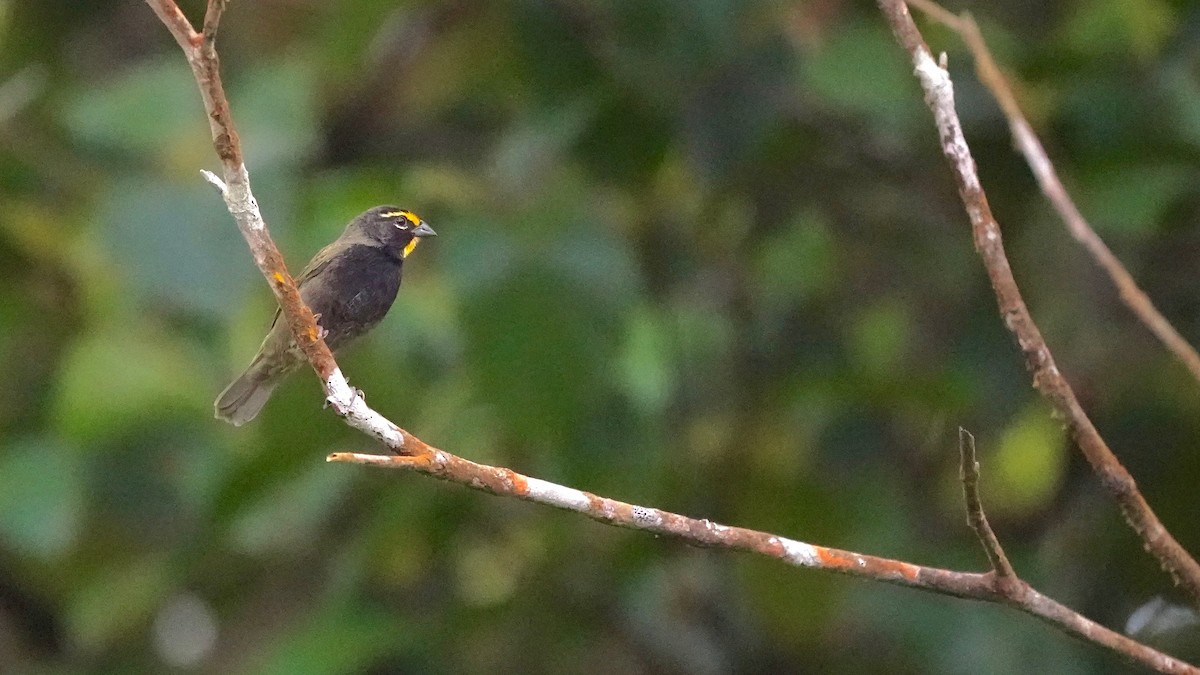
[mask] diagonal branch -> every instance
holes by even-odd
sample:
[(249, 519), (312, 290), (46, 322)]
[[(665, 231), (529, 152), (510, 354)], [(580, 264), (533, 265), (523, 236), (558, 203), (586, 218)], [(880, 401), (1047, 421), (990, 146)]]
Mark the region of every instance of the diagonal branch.
[(1033, 375), (1033, 384), (1054, 407), (1105, 489), (1117, 503), (1125, 519), (1159, 563), (1184, 590), (1196, 605), (1200, 605), (1200, 565), (1169, 533), (1139, 491), (1134, 480), (1104, 441), (1079, 403), (1071, 387), (1059, 370), (1020, 293), (1004, 250), (1000, 228), (991, 211), (955, 110), (952, 84), (943, 66), (937, 63), (912, 19), (903, 0), (877, 0), (898, 43), (909, 53), (929, 107), (934, 116), (943, 153), (950, 164), (972, 226), (975, 245), (990, 279), (1004, 324), (1016, 340)]
[(1065, 224), (1069, 232), (1091, 255), (1111, 279), (1121, 300), (1134, 314), (1189, 371), (1195, 379), (1200, 380), (1200, 355), (1160, 312), (1132, 276), (1088, 223), (1067, 192), (1043, 146), (1022, 111), (1007, 79), (991, 54), (974, 19), (967, 13), (957, 17), (931, 0), (909, 0), (911, 4), (959, 34), (974, 56), (978, 77), (992, 93), (1008, 121), (1015, 144), (1028, 163), (1042, 191)]
[(199, 37), (190, 22), (173, 0), (147, 0), (148, 4), (168, 29), (179, 45), (186, 54), (193, 50)]
[[(349, 385), (321, 336), (312, 312), (301, 299), (298, 289), (268, 231), (251, 190), (240, 143), (220, 77), (219, 64), (213, 40), (197, 33), (173, 0), (146, 0), (175, 38), (185, 54), (199, 88), (208, 117), (215, 149), (222, 164), (223, 184), (214, 183), (220, 190), (229, 210), (251, 250), (256, 264), (272, 288), (296, 342), (320, 378), (332, 407), (346, 422), (385, 443), (396, 452), (404, 452), (404, 433), (395, 425), (367, 406), (365, 402)], [(205, 20), (206, 28), (217, 29), (225, 4), (225, 0), (210, 0)]]
[[(296, 340), (324, 384), (329, 401), (346, 422), (381, 441), (400, 456), (388, 456), (341, 453), (330, 455), (328, 460), (410, 470), (478, 490), (576, 512), (602, 523), (674, 537), (692, 545), (761, 554), (794, 566), (826, 570), (956, 597), (1008, 604), (1072, 635), (1106, 648), (1135, 663), (1163, 672), (1200, 675), (1200, 670), (1093, 622), (1033, 589), (1012, 575), (1000, 584), (995, 573), (958, 572), (804, 543), (772, 534), (695, 519), (649, 507), (637, 506), (515, 473), (508, 469), (477, 464), (430, 446), (371, 410), (346, 382), (318, 330), (266, 228), (252, 194), (237, 135), (221, 83), (213, 36), (197, 34), (172, 0), (147, 0), (183, 49), (198, 84), (210, 122), (215, 149), (222, 162), (224, 178), (202, 171), (204, 178), (218, 188), (253, 253), (256, 263), (270, 284)], [(205, 28), (215, 30), (226, 2), (210, 0)]]

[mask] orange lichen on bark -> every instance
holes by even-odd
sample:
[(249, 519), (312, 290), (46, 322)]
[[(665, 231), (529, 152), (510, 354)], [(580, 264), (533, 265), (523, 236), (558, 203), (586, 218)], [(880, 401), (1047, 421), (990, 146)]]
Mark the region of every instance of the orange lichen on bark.
[(904, 579), (908, 581), (916, 581), (919, 575), (919, 567), (899, 561), (849, 554), (845, 552), (821, 547), (814, 547), (818, 558), (825, 567), (842, 570), (857, 569), (869, 569), (879, 572), (879, 576)]
[(529, 493), (529, 486), (526, 477), (505, 467), (503, 470), (506, 474), (505, 479), (511, 487), (513, 492), (519, 496), (527, 496)]

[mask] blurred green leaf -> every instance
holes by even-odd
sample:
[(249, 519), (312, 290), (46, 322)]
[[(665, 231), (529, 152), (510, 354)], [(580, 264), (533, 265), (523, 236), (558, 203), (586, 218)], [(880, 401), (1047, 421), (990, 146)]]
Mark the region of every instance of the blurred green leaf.
[(853, 26), (834, 35), (832, 39), (802, 61), (802, 84), (799, 90), (818, 97), (824, 102), (853, 113), (869, 116), (893, 129), (898, 122), (911, 123), (920, 119), (919, 97), (912, 81), (911, 66), (896, 46), (881, 22)]
[(555, 266), (560, 273), (575, 280), (615, 309), (623, 307), (635, 297), (640, 285), (640, 270), (635, 266), (632, 253), (622, 240), (617, 237), (613, 223), (605, 217), (589, 214), (578, 221), (564, 223), (552, 246), (548, 247), (543, 260)]
[(802, 213), (778, 232), (758, 243), (758, 252), (754, 260), (755, 282), (753, 286), (764, 309), (777, 311), (787, 305), (802, 304), (809, 298), (821, 295), (836, 281), (834, 276), (838, 262), (835, 241), (829, 229), (828, 219), (819, 213)]
[(492, 288), (512, 273), (512, 268), (521, 262), (522, 257), (519, 243), (512, 233), (481, 216), (456, 216), (444, 241), (437, 242), (444, 275), (457, 287), (459, 295), (468, 296)]
[(318, 145), (318, 121), (315, 96), (315, 77), (306, 60), (292, 58), (278, 61), (252, 70), (230, 87), (230, 97), (237, 105), (239, 132), (243, 142), (246, 166), (259, 172), (295, 167), (308, 158)]
[(675, 361), (668, 330), (651, 308), (641, 308), (629, 316), (619, 359), (619, 380), (624, 389), (643, 414), (659, 413), (669, 401), (676, 383)]
[(52, 412), (55, 425), (66, 437), (95, 446), (95, 441), (120, 435), (149, 421), (184, 412), (191, 418), (206, 419), (211, 416), (210, 376), (201, 372), (197, 356), (190, 346), (146, 321), (130, 324), (113, 324), (95, 327), (94, 331), (79, 338), (64, 359)]
[(51, 438), (25, 438), (8, 443), (0, 456), (0, 535), (10, 547), (20, 553), (45, 558), (61, 556), (74, 545), (82, 524), (85, 492), (80, 456), (77, 450), (62, 442)]
[(1175, 202), (1189, 192), (1194, 179), (1194, 171), (1184, 165), (1167, 165), (1150, 166), (1122, 166), (1093, 170), (1082, 178), (1084, 187), (1079, 192), (1083, 210), (1098, 231), (1119, 233), (1127, 236), (1146, 232), (1159, 226), (1162, 218)]
[(480, 395), (496, 405), (514, 437), (561, 442), (569, 437), (591, 402), (595, 400), (604, 362), (612, 348), (612, 323), (588, 288), (532, 262), (490, 288), (477, 293), (464, 303), (464, 322), (467, 338), (467, 359), (478, 376)]
[(1059, 487), (1066, 469), (1067, 457), (1062, 426), (1052, 419), (1043, 406), (1036, 404), (1028, 407), (1010, 422), (994, 452), (983, 451), (981, 462), (981, 488), (985, 506), (989, 513), (1003, 517), (1019, 518), (1027, 516), (1046, 506)]
[(504, 603), (515, 593), (526, 559), (507, 542), (499, 541), (489, 537), (463, 537), (456, 546), (456, 583), (459, 597), (468, 604), (476, 606), (490, 606)]
[(898, 298), (882, 299), (863, 309), (855, 319), (849, 339), (853, 362), (864, 371), (892, 379), (900, 369), (903, 358), (913, 340), (913, 311), (909, 304)]
[(1162, 0), (1093, 0), (1076, 6), (1074, 14), (1066, 25), (1067, 42), (1073, 49), (1089, 55), (1110, 57), (1121, 52), (1129, 52), (1141, 58), (1148, 58), (1156, 54), (1178, 24), (1172, 6)]
[(601, 100), (593, 123), (584, 129), (577, 146), (579, 153), (601, 180), (627, 183), (632, 190), (651, 180), (664, 159), (670, 147), (672, 122), (661, 109), (653, 108), (630, 96)]
[(354, 473), (345, 471), (330, 471), (321, 461), (309, 463), (301, 475), (282, 482), (255, 502), (245, 507), (230, 526), (229, 535), (232, 545), (247, 553), (260, 556), (268, 553), (292, 550), (317, 537), (317, 530), (326, 522), (334, 508), (354, 479)]
[(1163, 78), (1164, 92), (1168, 99), (1175, 127), (1179, 130), (1182, 140), (1191, 145), (1193, 149), (1200, 145), (1200, 83), (1195, 76), (1197, 66), (1196, 55), (1190, 58), (1178, 60), (1167, 65)]
[(177, 307), (219, 318), (230, 314), (258, 277), (250, 252), (234, 224), (211, 189), (197, 177), (193, 183), (186, 185), (154, 179), (130, 179), (117, 184), (100, 208), (98, 216), (111, 260), (127, 262), (103, 270), (124, 279), (130, 291), (138, 295), (141, 303)]
[(734, 337), (734, 328), (726, 315), (713, 312), (710, 308), (702, 306), (674, 306), (668, 319), (680, 364), (686, 364), (684, 374), (694, 376), (705, 371), (721, 361), (732, 347)]
[[(738, 50), (729, 37), (730, 28), (750, 5), (729, 0), (715, 0), (703, 3), (657, 0), (650, 2), (613, 3), (602, 16), (613, 26), (613, 47), (602, 62), (614, 79), (637, 90), (656, 104), (666, 106), (679, 101), (673, 97), (692, 93), (697, 85), (721, 67)], [(689, 30), (678, 30), (681, 25), (687, 25)]]
[(497, 143), (492, 160), (493, 179), (503, 190), (519, 193), (524, 191), (531, 182), (535, 181), (550, 168), (561, 165), (564, 154), (571, 145), (575, 143), (596, 114), (597, 104), (590, 99), (581, 98), (570, 102), (562, 102), (533, 118), (514, 125), (501, 137)]
[(100, 571), (80, 585), (67, 610), (67, 628), (74, 647), (85, 653), (104, 651), (121, 639), (136, 633), (149, 623), (151, 616), (170, 591), (173, 580), (172, 570), (164, 558), (151, 557), (146, 559), (120, 562)]
[(153, 157), (160, 157), (181, 142), (199, 147), (209, 144), (208, 127), (198, 92), (186, 62), (175, 53), (122, 71), (110, 79), (99, 81), (68, 100), (62, 111), (66, 128), (83, 143)]
[(251, 671), (260, 675), (293, 675), (299, 673), (310, 675), (334, 675), (363, 672), (384, 656), (412, 650), (421, 642), (422, 627), (403, 624), (393, 613), (365, 607), (338, 602), (327, 605), (272, 647), (266, 648), (266, 657)]

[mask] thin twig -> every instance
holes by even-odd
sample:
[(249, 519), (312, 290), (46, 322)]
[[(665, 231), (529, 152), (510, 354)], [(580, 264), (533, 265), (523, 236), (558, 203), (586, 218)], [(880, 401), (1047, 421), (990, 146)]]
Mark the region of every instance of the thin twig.
[(1200, 355), (1157, 308), (1124, 266), (1084, 218), (1060, 180), (1052, 162), (1021, 109), (1007, 77), (996, 63), (984, 40), (977, 24), (967, 12), (958, 17), (931, 0), (909, 0), (911, 4), (959, 34), (974, 56), (978, 77), (991, 92), (1006, 117), (1016, 146), (1028, 163), (1042, 191), (1065, 224), (1069, 232), (1091, 255), (1111, 279), (1121, 300), (1133, 313), (1188, 370), (1200, 382)]
[(912, 19), (903, 0), (877, 0), (897, 40), (909, 54), (935, 120), (943, 152), (950, 165), (972, 226), (974, 241), (995, 293), (1003, 323), (1012, 334), (1022, 351), (1034, 385), (1052, 404), (1104, 487), (1117, 503), (1126, 521), (1142, 540), (1145, 546), (1195, 603), (1200, 607), (1200, 566), (1166, 529), (1140, 493), (1133, 478), (1106, 444), (1080, 405), (1071, 387), (1059, 370), (1020, 293), (1004, 250), (1000, 228), (991, 211), (954, 107), (953, 86), (944, 68), (937, 63)]
[(214, 45), (216, 40), (219, 23), (227, 4), (227, 0), (209, 0), (207, 5), (206, 12), (203, 24), (203, 34), (205, 42), (210, 46)]
[(206, 170), (201, 170), (200, 172), (202, 177), (208, 182), (214, 186), (218, 192), (223, 198), (228, 191), (227, 187), (223, 180), (215, 174)]
[(961, 30), (960, 18), (952, 12), (942, 7), (931, 0), (908, 0), (907, 4), (916, 7), (928, 15), (932, 18), (956, 31)]
[(959, 427), (959, 441), (961, 461), (960, 470), (960, 479), (963, 485), (964, 498), (967, 514), (967, 523), (976, 533), (997, 576), (1003, 578), (1015, 578), (1016, 575), (984, 513), (978, 489), (979, 473), (979, 465), (976, 458), (975, 439), (966, 429)]

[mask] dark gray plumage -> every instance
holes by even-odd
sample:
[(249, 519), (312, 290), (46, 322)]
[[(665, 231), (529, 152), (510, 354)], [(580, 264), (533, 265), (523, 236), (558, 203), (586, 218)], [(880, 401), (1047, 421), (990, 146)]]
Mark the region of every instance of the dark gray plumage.
[[(318, 317), (318, 323), (326, 333), (325, 340), (331, 350), (337, 351), (377, 325), (391, 308), (400, 286), (403, 262), (422, 238), (436, 233), (412, 212), (391, 206), (377, 206), (356, 217), (336, 240), (317, 253), (296, 279), (302, 299)], [(214, 404), (216, 417), (240, 426), (257, 415), (282, 380), (305, 361), (286, 323), (279, 320), (280, 313), (277, 309), (272, 325), (258, 352), (247, 369), (223, 391)]]

